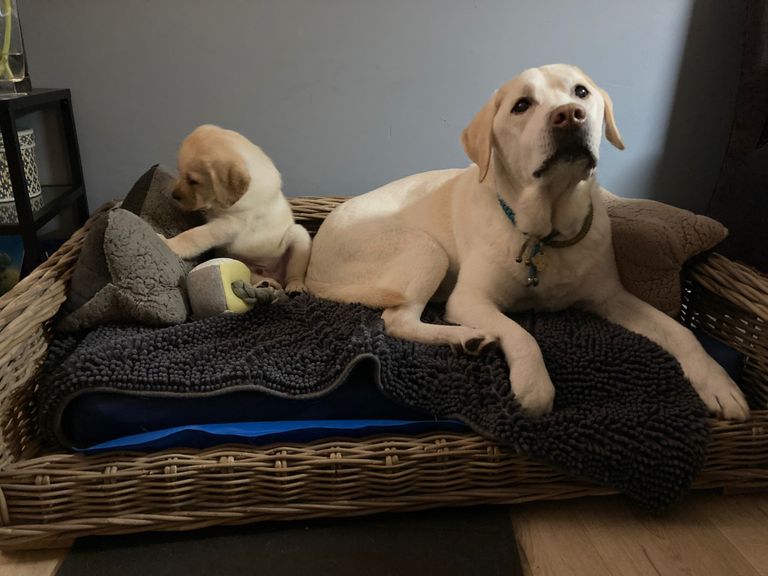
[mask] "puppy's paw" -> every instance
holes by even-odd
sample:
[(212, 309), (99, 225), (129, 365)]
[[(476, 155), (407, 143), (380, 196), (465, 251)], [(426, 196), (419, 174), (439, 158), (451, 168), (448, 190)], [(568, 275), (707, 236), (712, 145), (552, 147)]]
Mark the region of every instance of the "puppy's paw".
[(744, 421), (749, 417), (750, 411), (744, 395), (735, 383), (720, 366), (711, 360), (709, 365), (694, 375), (689, 377), (693, 386), (711, 413), (720, 418), (731, 420)]
[(496, 346), (498, 342), (497, 338), (474, 328), (462, 327), (457, 327), (459, 330), (459, 337), (451, 346), (455, 351), (462, 352), (472, 355), (477, 355)]
[(190, 258), (194, 255), (185, 253), (187, 252), (184, 244), (178, 241), (177, 237), (167, 238), (160, 233), (158, 233), (158, 237), (162, 239), (166, 245), (172, 252), (181, 258)]
[(297, 280), (293, 280), (288, 282), (287, 286), (285, 288), (285, 292), (290, 295), (298, 294), (306, 292), (306, 287), (303, 281)]
[(272, 288), (275, 290), (283, 290), (282, 286), (276, 279), (261, 277), (256, 278), (258, 279), (252, 279), (252, 283), (258, 288)]
[(158, 237), (164, 242), (169, 249), (177, 255), (179, 255), (179, 249), (178, 242), (174, 242), (175, 238), (169, 238), (165, 237), (162, 233), (157, 233)]
[(539, 357), (534, 360), (518, 357), (512, 364), (510, 371), (510, 380), (512, 391), (524, 412), (530, 416), (536, 417), (548, 414), (552, 410), (555, 394), (555, 390), (543, 360)]

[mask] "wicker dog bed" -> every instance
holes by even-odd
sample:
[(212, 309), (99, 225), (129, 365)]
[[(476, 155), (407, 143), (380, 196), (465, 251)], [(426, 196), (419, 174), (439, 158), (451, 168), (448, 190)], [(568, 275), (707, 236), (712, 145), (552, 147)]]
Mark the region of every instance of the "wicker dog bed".
[[(51, 321), (65, 299), (67, 284), (90, 222), (49, 259), (0, 300), (0, 549), (64, 545), (77, 536), (156, 530), (189, 530), (213, 525), (330, 516), (347, 516), (450, 505), (517, 502), (608, 494), (613, 491), (561, 473), (548, 466), (511, 453), (474, 434), (434, 433), (417, 436), (382, 436), (356, 440), (334, 439), (299, 445), (275, 445), (267, 447), (223, 446), (205, 450), (179, 449), (150, 454), (124, 453), (89, 456), (44, 452), (37, 440), (37, 413), (32, 399), (37, 373), (46, 353)], [(686, 323), (702, 328), (746, 354), (743, 384), (752, 400), (765, 408), (768, 398), (768, 277), (718, 255), (711, 255), (688, 267), (682, 317)], [(713, 436), (707, 462), (695, 483), (695, 488), (751, 489), (768, 487), (768, 410), (760, 409), (745, 423), (711, 421)], [(297, 220), (313, 232), (342, 198), (297, 198), (292, 201)]]

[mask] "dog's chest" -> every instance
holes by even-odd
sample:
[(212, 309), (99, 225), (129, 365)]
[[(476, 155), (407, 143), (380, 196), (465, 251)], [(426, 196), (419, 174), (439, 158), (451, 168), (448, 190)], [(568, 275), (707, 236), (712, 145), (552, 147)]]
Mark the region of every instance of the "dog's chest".
[(505, 308), (511, 311), (520, 311), (532, 309), (549, 310), (557, 310), (569, 307), (583, 299), (585, 290), (597, 280), (595, 276), (598, 272), (600, 259), (607, 257), (604, 250), (597, 249), (586, 241), (584, 245), (561, 248), (542, 246), (537, 253), (524, 256), (524, 260), (531, 256), (530, 263), (517, 261), (515, 256), (506, 256), (501, 267), (505, 280), (499, 283), (502, 287), (500, 295)]
[(232, 253), (247, 258), (278, 258), (284, 253), (284, 247), (281, 242), (283, 234), (280, 230), (258, 230), (250, 227), (245, 229), (227, 246), (227, 250)]
[(241, 259), (249, 268), (252, 274), (259, 277), (274, 279), (282, 285), (285, 285), (286, 279), (287, 262), (290, 255), (290, 249), (280, 257), (276, 258), (245, 258), (241, 257)]

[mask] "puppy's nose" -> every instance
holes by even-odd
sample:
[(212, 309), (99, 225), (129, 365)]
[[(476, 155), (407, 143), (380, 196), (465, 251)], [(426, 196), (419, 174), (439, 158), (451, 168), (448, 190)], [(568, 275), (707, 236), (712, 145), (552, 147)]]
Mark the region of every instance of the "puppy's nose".
[(577, 104), (567, 104), (558, 107), (550, 113), (550, 122), (552, 127), (558, 129), (572, 129), (580, 126), (586, 121), (586, 112), (584, 108)]

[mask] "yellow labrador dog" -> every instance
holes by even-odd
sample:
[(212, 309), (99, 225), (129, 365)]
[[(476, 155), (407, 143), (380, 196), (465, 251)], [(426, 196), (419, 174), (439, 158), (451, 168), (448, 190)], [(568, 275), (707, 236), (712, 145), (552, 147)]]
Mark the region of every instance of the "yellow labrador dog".
[(243, 261), (251, 268), (253, 284), (264, 282), (284, 287), (287, 292), (302, 292), (311, 246), (309, 234), (303, 227), (294, 223), (291, 207), (281, 191), (281, 176), (271, 160), (261, 149), (239, 133), (210, 125), (203, 125), (194, 130), (182, 143), (178, 155), (179, 180), (171, 196), (186, 210), (201, 210), (205, 215), (207, 223), (186, 231), (165, 241), (175, 253), (184, 258), (194, 257), (212, 248), (222, 248), (226, 255)]
[[(407, 177), (350, 200), (336, 209), (325, 221), (315, 239), (307, 276), (307, 290), (321, 297), (382, 308), (388, 334), (429, 344), (448, 344), (475, 353), (498, 341), (509, 365), (512, 392), (531, 416), (550, 412), (555, 392), (536, 341), (521, 327), (503, 313), (530, 309), (557, 310), (576, 305), (654, 340), (678, 359), (688, 378), (711, 411), (725, 418), (745, 419), (749, 409), (738, 387), (684, 326), (627, 292), (621, 285), (614, 260), (610, 224), (594, 174), (604, 125), (608, 142), (623, 150), (608, 94), (579, 69), (568, 65), (552, 65), (527, 70), (498, 89), (462, 133), (463, 148), (474, 164), (465, 169), (435, 171)], [(428, 301), (446, 301), (446, 318), (457, 326), (429, 325), (419, 319)]]

